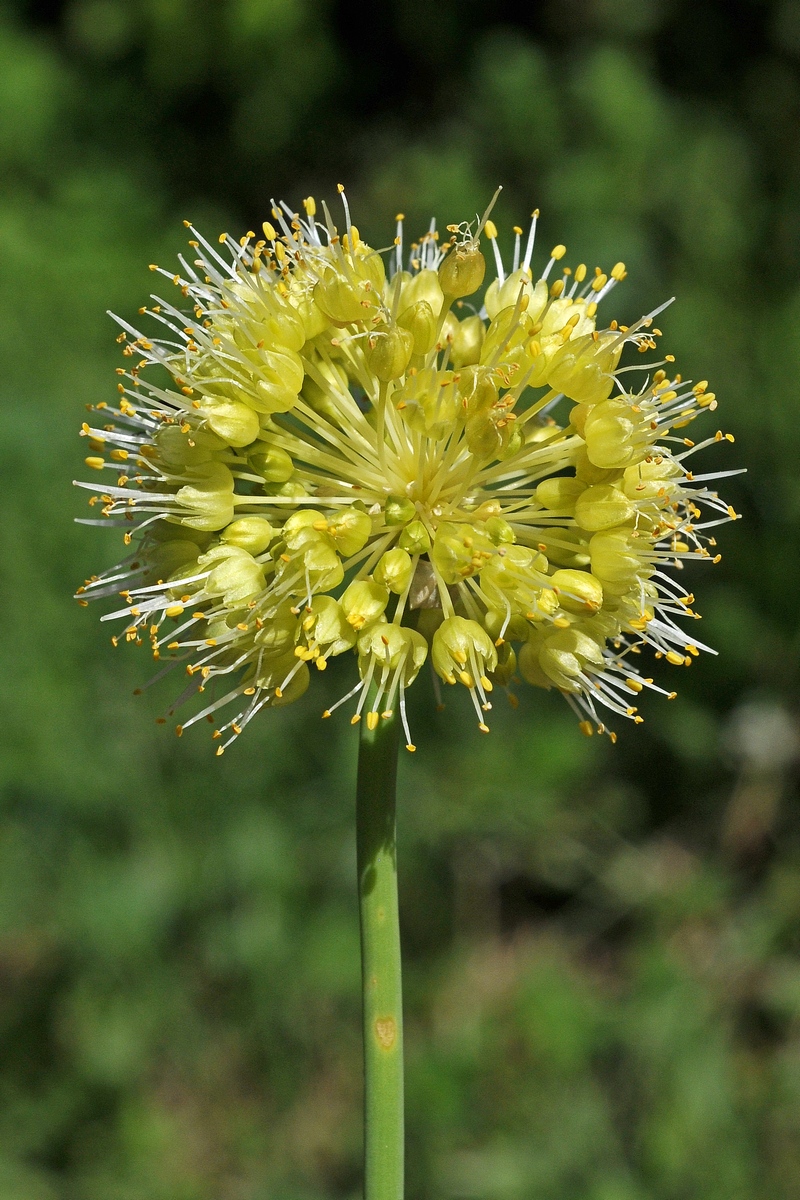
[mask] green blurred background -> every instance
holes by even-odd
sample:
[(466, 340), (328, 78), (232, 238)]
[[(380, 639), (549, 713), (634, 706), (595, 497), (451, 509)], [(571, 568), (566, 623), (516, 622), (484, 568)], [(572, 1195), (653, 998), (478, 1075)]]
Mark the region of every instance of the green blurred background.
[(707, 468), (748, 465), (725, 489), (746, 520), (721, 530), (722, 565), (686, 578), (704, 615), (703, 636), (721, 651), (681, 675), (676, 703), (647, 702), (645, 726), (622, 728), (618, 746), (582, 739), (565, 704), (526, 689), (518, 713), (497, 711), (491, 738), (479, 738), (463, 696), (434, 717), (426, 683), (414, 688), (417, 754), (401, 764), (400, 829), (408, 1059), (409, 1200), (784, 1200), (800, 1197), (800, 829), (796, 801), (800, 470), (800, 4), (791, 0), (565, 0), (530, 4), (523, 22), (503, 0), (341, 0), (8, 0), (0, 5), (0, 397), (3, 506), (2, 820), (0, 834), (0, 1197), (12, 1200), (355, 1200), (360, 1194), (360, 1029), (353, 825), (356, 740), (346, 718), (319, 724), (323, 703), (344, 690), (344, 671), (331, 669), (299, 706), (262, 718), (223, 760), (196, 731), (179, 742), (155, 722), (168, 693), (131, 696), (151, 669), (144, 653), (110, 647), (108, 627), (69, 600), (74, 585), (118, 555), (114, 536), (72, 524), (86, 500), (69, 486), (83, 459), (76, 433), (87, 403), (112, 398), (118, 351), (107, 307), (131, 318), (153, 286), (147, 263), (175, 261), (188, 216), (209, 233), (259, 228), (271, 196), (332, 195), (344, 181), (363, 234), (386, 245), (398, 208), (419, 225), (468, 219), (503, 182), (497, 222), (506, 231), (539, 205), (545, 244), (566, 241), (575, 259), (628, 264), (630, 279), (613, 297), (620, 320), (678, 295), (660, 322), (686, 376), (710, 379), (737, 444), (706, 455)]

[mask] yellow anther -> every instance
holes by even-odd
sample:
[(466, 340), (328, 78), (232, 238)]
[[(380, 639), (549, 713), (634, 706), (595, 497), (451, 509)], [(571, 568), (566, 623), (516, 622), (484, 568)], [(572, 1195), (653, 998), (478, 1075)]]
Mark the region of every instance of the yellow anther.
[(85, 458), (85, 464), (89, 467), (93, 469), (99, 470), (103, 468), (105, 464), (102, 457), (90, 456)]
[(611, 271), (611, 277), (616, 280), (619, 281), (623, 280), (626, 276), (627, 272), (624, 263), (620, 261), (615, 264)]
[(485, 224), (484, 229), (487, 237), (491, 240), (496, 239), (498, 235), (495, 223), (490, 219), (488, 219)]
[(564, 257), (566, 251), (566, 246), (562, 244), (557, 244), (551, 251), (551, 258), (557, 261)]
[(174, 604), (169, 606), (165, 610), (165, 616), (172, 618), (181, 616), (185, 610), (183, 604)]
[(277, 233), (273, 225), (270, 222), (266, 221), (261, 225), (266, 238), (270, 241), (276, 241)]
[(673, 665), (683, 665), (685, 660), (683, 655), (671, 649), (665, 656), (667, 661)]

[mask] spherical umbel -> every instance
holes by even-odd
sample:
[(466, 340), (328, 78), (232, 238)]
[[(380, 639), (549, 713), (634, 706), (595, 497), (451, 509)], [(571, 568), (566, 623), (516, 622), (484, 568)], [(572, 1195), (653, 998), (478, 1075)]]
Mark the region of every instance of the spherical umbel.
[[(631, 327), (600, 321), (599, 306), (627, 272), (566, 265), (566, 246), (556, 244), (537, 277), (533, 268), (538, 211), (516, 236), (508, 271), (489, 209), (476, 224), (450, 225), (444, 242), (434, 227), (407, 248), (399, 216), (394, 248), (384, 257), (360, 239), (343, 194), (344, 230), (309, 197), (304, 216), (275, 204), (262, 232), (209, 244), (191, 227), (191, 262), (178, 274), (155, 267), (181, 294), (177, 304), (154, 295), (148, 314), (163, 337), (146, 335), (123, 320), (117, 405), (99, 404), (81, 430), (88, 442), (87, 466), (103, 475), (101, 487), (88, 482), (93, 523), (117, 526), (128, 549), (123, 563), (79, 588), (79, 600), (119, 596), (123, 640), (148, 644), (164, 670), (185, 671), (186, 685), (176, 704), (196, 700), (196, 710), (177, 731), (208, 717), (221, 753), (260, 710), (297, 700), (333, 656), (353, 653), (359, 678), (327, 715), (349, 701), (372, 728), (399, 707), (410, 748), (404, 696), (427, 660), (438, 682), (466, 687), (483, 731), (497, 691), (521, 682), (561, 691), (581, 718), (582, 731), (606, 730), (601, 709), (640, 721), (635, 701), (643, 688), (666, 691), (641, 673), (631, 653), (646, 643), (669, 665), (689, 665), (702, 647), (680, 624), (697, 616), (679, 578), (685, 561), (717, 561), (712, 527), (737, 516), (687, 465), (698, 449), (732, 437), (718, 432), (695, 444), (686, 427), (717, 403), (706, 382), (684, 382), (667, 353), (656, 363), (636, 360), (657, 348), (656, 309)], [(480, 238), (488, 240), (497, 273), (479, 299), (487, 266)]]

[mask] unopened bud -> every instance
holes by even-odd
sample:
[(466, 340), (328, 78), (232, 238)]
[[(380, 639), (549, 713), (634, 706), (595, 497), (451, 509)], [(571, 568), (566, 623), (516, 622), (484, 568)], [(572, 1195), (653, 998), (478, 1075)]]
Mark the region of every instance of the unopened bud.
[(413, 502), (406, 497), (390, 494), (386, 500), (384, 510), (384, 519), (387, 526), (405, 525), (416, 515), (416, 508)]
[(281, 448), (258, 442), (253, 452), (248, 457), (248, 461), (253, 471), (261, 475), (267, 482), (282, 483), (290, 479), (294, 469), (293, 462), (289, 454)]
[(274, 536), (274, 531), (269, 521), (261, 517), (253, 515), (242, 517), (232, 522), (221, 534), (221, 539), (225, 544), (235, 546), (245, 550), (254, 555), (259, 555), (267, 549)]
[(426, 553), (431, 549), (431, 540), (425, 525), (419, 520), (415, 520), (407, 524), (400, 536), (398, 546), (412, 555)]

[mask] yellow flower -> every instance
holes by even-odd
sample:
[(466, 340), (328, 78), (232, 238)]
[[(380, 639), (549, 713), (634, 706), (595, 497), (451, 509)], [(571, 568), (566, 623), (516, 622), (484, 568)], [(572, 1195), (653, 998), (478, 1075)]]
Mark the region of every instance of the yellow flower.
[[(79, 598), (121, 595), (125, 640), (149, 644), (168, 669), (182, 664), (189, 677), (181, 702), (215, 687), (181, 729), (231, 704), (236, 714), (215, 731), (221, 753), (261, 708), (289, 703), (306, 691), (310, 664), (323, 671), (330, 657), (351, 651), (357, 658), (359, 682), (338, 704), (357, 696), (356, 722), (371, 695), (370, 726), (399, 706), (410, 749), (404, 695), (428, 656), (439, 679), (468, 688), (483, 730), (492, 691), (517, 679), (564, 692), (587, 733), (605, 728), (596, 706), (641, 720), (632, 701), (645, 686), (664, 691), (640, 673), (630, 656), (644, 642), (672, 664), (689, 663), (701, 647), (680, 629), (694, 601), (669, 571), (686, 560), (712, 559), (710, 527), (736, 516), (685, 464), (696, 449), (729, 436), (717, 433), (696, 446), (682, 430), (716, 402), (705, 381), (692, 386), (674, 372), (671, 358), (619, 367), (626, 346), (645, 353), (656, 348), (655, 310), (630, 327), (599, 323), (598, 306), (626, 273), (620, 262), (609, 271), (563, 266), (567, 249), (557, 244), (538, 278), (532, 268), (538, 212), (524, 241), (519, 229), (507, 273), (492, 220), (450, 226), (443, 242), (434, 227), (405, 253), (402, 215), (388, 260), (360, 239), (343, 194), (344, 232), (309, 197), (302, 217), (284, 204), (273, 207), (262, 233), (211, 245), (192, 229), (192, 262), (176, 274), (152, 267), (178, 287), (182, 303), (158, 299), (147, 312), (161, 336), (145, 335), (123, 321), (118, 405), (97, 405), (94, 424), (84, 424), (89, 467), (115, 477), (101, 488), (85, 482), (106, 523), (120, 527), (132, 552), (118, 568), (86, 581)], [(480, 238), (491, 242), (497, 276), (476, 301), (487, 269)]]

